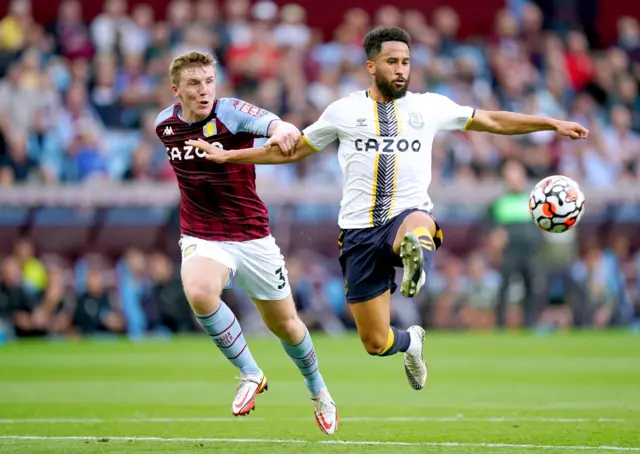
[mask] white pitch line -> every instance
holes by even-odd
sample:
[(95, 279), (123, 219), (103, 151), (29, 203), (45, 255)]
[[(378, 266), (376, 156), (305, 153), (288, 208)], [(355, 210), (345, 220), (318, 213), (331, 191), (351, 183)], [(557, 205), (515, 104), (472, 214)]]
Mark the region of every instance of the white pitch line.
[(261, 439), (239, 438), (183, 438), (144, 437), (76, 436), (54, 436), (0, 435), (0, 439), (15, 440), (48, 440), (69, 441), (73, 440), (82, 441), (99, 441), (103, 442), (112, 441), (141, 441), (170, 443), (191, 442), (269, 444), (275, 443), (282, 444), (311, 444), (334, 445), (361, 445), (394, 446), (455, 447), (498, 448), (521, 449), (565, 450), (590, 450), (613, 451), (640, 452), (640, 447), (598, 446), (580, 446), (521, 444), (499, 443), (445, 442), (401, 442), (379, 441), (359, 441), (337, 440), (316, 441), (293, 439)]
[(69, 423), (80, 424), (93, 424), (116, 423), (163, 423), (188, 422), (263, 422), (266, 418), (256, 417), (247, 418), (229, 417), (185, 417), (173, 418), (169, 417), (167, 418), (116, 418), (112, 419), (92, 418), (27, 418), (5, 419), (0, 419), (0, 424), (44, 423), (47, 424)]
[[(532, 422), (565, 423), (638, 423), (640, 420), (635, 420), (612, 418), (558, 418), (536, 417), (475, 417), (454, 416), (450, 417), (342, 417), (340, 421), (353, 422), (387, 422), (391, 423), (404, 422), (476, 422), (499, 423)], [(32, 423), (55, 424), (73, 423), (82, 424), (127, 423), (168, 423), (191, 422), (263, 422), (267, 418), (257, 417), (244, 418), (230, 417), (152, 417), (148, 418), (116, 418), (112, 419), (94, 418), (22, 418), (0, 419), (0, 424), (27, 424)], [(307, 421), (313, 418), (273, 418), (273, 420), (300, 421)]]
[(472, 417), (457, 416), (453, 417), (351, 417), (341, 418), (341, 421), (367, 422), (374, 422), (378, 421), (383, 422), (491, 422), (498, 423), (505, 422), (509, 423), (516, 422), (541, 422), (564, 423), (624, 423), (637, 422), (633, 420), (610, 418), (558, 418), (536, 417)]

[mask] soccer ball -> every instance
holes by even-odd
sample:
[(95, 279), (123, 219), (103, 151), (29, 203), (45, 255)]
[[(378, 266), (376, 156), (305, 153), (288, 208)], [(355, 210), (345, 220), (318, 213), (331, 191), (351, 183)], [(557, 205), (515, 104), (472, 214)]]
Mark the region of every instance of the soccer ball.
[(557, 175), (548, 177), (538, 182), (530, 194), (529, 207), (534, 222), (543, 230), (554, 233), (559, 233), (567, 231), (576, 225), (584, 214), (585, 200), (584, 195), (575, 181), (565, 176)]

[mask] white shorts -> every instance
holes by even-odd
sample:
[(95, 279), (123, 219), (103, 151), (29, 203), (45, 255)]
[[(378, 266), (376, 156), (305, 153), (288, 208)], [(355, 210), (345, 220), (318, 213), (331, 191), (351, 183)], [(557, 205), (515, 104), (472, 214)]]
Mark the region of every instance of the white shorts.
[(182, 263), (194, 257), (205, 257), (223, 264), (230, 270), (229, 282), (225, 288), (230, 288), (232, 279), (236, 279), (238, 284), (252, 298), (262, 300), (280, 300), (288, 296), (291, 292), (288, 280), (284, 259), (272, 235), (259, 239), (241, 242), (211, 241), (183, 235), (179, 242), (182, 253)]

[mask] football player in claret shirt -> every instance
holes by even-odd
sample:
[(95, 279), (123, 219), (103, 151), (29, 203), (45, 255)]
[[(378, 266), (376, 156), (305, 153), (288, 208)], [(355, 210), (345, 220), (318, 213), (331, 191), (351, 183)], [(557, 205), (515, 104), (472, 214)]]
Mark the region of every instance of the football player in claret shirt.
[(207, 154), (207, 159), (222, 163), (276, 164), (296, 161), (319, 151), (334, 141), (339, 141), (338, 157), (344, 176), (343, 196), (339, 218), (341, 230), (338, 242), (346, 294), (362, 343), (369, 354), (384, 357), (404, 352), (404, 369), (410, 385), (415, 390), (422, 390), (427, 380), (427, 367), (423, 357), (424, 331), (419, 325), (400, 330), (390, 325), (390, 293), (396, 290), (395, 267), (404, 268), (400, 292), (407, 297), (414, 297), (423, 286), (436, 251), (443, 241), (443, 234), (432, 213), (433, 205), (428, 193), (431, 176), (431, 153), (434, 136), (440, 131), (468, 130), (513, 135), (549, 130), (572, 139), (586, 139), (589, 131), (577, 123), (510, 112), (477, 110), (472, 107), (459, 105), (447, 97), (434, 93), (408, 93), (411, 57), (410, 36), (405, 30), (395, 27), (380, 27), (368, 33), (363, 44), (367, 57), (366, 68), (371, 78), (370, 89), (355, 92), (329, 105), (318, 120), (304, 130), (302, 138), (291, 153), (276, 146), (234, 150), (201, 141), (189, 142)]
[(237, 99), (215, 97), (215, 61), (211, 55), (198, 52), (189, 52), (174, 59), (170, 67), (173, 93), (180, 101), (160, 112), (156, 121), (156, 133), (166, 147), (166, 152), (177, 177), (181, 199), (180, 205), (182, 266), (181, 275), (186, 296), (201, 325), (224, 355), (240, 372), (240, 379), (232, 409), (233, 415), (245, 415), (254, 408), (256, 396), (267, 389), (267, 379), (255, 361), (246, 343), (236, 316), (220, 298), (221, 293), (233, 280), (251, 296), (269, 329), (281, 339), (282, 346), (303, 375), (313, 403), (316, 422), (325, 434), (334, 434), (338, 424), (338, 412), (321, 375), (310, 334), (296, 313), (283, 257), (270, 232), (267, 208), (256, 192), (254, 166), (249, 164), (217, 163), (205, 159), (205, 153), (189, 143), (198, 139), (226, 149), (253, 148), (255, 139), (266, 138), (284, 150), (293, 150), (300, 137), (299, 129), (282, 121), (274, 114)]

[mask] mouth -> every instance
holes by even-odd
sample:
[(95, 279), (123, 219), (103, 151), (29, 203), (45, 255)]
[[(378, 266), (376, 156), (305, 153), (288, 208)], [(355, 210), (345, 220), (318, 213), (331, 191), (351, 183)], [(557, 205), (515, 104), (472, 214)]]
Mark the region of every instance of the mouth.
[(397, 79), (393, 81), (393, 84), (398, 87), (401, 87), (405, 85), (406, 81), (405, 79)]
[(202, 101), (199, 101), (198, 105), (201, 107), (207, 107), (209, 105), (209, 101), (205, 100), (200, 100)]

